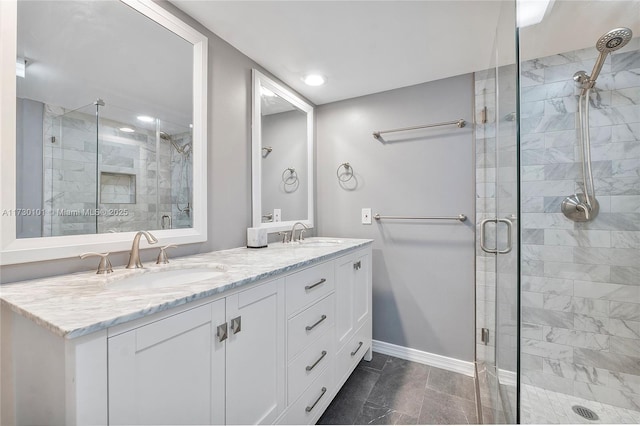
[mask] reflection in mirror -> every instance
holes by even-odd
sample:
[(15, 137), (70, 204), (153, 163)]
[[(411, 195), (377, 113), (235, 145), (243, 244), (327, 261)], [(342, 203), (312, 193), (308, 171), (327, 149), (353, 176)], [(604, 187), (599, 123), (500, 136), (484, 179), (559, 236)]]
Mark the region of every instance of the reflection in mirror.
[(16, 208), (33, 213), (16, 216), (17, 238), (27, 238), (192, 227), (193, 189), (192, 131), (193, 115), (193, 45), (120, 1), (71, 1), (67, 2), (19, 1), (18, 6), (17, 61), (25, 64), (24, 73), (17, 74), (17, 147)]
[(279, 209), (281, 221), (291, 221), (307, 217), (307, 198), (308, 194), (307, 181), (307, 114), (302, 111), (266, 87), (261, 86), (262, 172), (261, 176), (262, 186), (262, 222), (272, 222), (277, 215)]
[(254, 69), (253, 72), (252, 174), (252, 205), (253, 226), (265, 228), (270, 232), (289, 230), (295, 222), (302, 222), (309, 227), (313, 227), (314, 202), (313, 197), (313, 167), (314, 107), (290, 90)]

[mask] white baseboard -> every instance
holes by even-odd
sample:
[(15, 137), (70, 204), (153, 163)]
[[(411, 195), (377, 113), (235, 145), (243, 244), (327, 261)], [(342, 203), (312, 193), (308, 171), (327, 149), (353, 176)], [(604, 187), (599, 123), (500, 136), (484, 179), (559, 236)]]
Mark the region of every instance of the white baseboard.
[(500, 383), (507, 386), (516, 387), (517, 377), (515, 372), (513, 371), (512, 371), (500, 369), (497, 370), (498, 382)]
[(464, 361), (410, 348), (379, 341), (373, 339), (372, 344), (372, 351), (391, 356), (443, 369), (473, 377), (475, 376), (474, 362)]

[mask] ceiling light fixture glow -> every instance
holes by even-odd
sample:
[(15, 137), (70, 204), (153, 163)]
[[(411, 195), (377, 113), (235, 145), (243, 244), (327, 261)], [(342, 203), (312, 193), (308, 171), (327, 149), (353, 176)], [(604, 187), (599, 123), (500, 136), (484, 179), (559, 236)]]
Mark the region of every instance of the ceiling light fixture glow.
[(555, 0), (517, 0), (517, 21), (518, 27), (522, 28), (540, 23), (544, 17), (551, 9)]
[(137, 119), (143, 122), (145, 122), (149, 123), (154, 121), (155, 119), (153, 117), (147, 116), (138, 116)]
[(274, 92), (267, 88), (263, 87), (261, 87), (261, 95), (268, 97), (275, 97), (277, 96)]
[(307, 85), (312, 86), (320, 86), (326, 83), (327, 80), (325, 76), (318, 74), (307, 74), (303, 79), (303, 80)]
[(24, 58), (18, 57), (16, 60), (16, 76), (18, 77), (25, 78), (26, 72), (26, 61)]
[(135, 130), (131, 128), (127, 127), (122, 127), (118, 129), (121, 131), (127, 133), (131, 133), (135, 132)]

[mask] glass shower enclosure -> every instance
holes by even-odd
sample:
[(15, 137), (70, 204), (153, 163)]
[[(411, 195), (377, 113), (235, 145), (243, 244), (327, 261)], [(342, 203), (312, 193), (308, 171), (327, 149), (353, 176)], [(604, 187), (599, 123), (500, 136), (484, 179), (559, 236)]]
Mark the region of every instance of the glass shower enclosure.
[[(518, 21), (525, 2), (503, 2), (496, 36), (492, 69), (476, 73), (475, 97), (476, 123), (477, 230), (476, 287), (476, 353), (483, 423), (565, 424), (587, 423), (640, 424), (640, 37), (640, 5), (633, 1), (550, 2), (537, 23)], [(567, 21), (574, 18), (577, 9), (586, 16), (598, 16), (576, 34), (569, 34)], [(589, 204), (585, 193), (597, 200)], [(574, 209), (567, 216), (567, 203)]]

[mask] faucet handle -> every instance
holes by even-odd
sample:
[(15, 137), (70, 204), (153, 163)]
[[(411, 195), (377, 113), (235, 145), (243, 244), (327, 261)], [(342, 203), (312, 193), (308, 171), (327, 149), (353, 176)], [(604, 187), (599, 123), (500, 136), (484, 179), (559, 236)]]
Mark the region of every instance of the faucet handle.
[(304, 240), (304, 234), (306, 230), (307, 229), (304, 229), (300, 230), (298, 241), (299, 241), (299, 242)]
[(282, 232), (278, 232), (278, 235), (282, 235), (283, 237), (282, 243), (287, 243), (291, 241), (289, 234), (289, 231), (284, 231)]
[(171, 248), (177, 248), (177, 245), (173, 244), (170, 244), (163, 247), (161, 247), (157, 258), (156, 264), (167, 264), (170, 262), (166, 253), (166, 249)]
[(87, 252), (89, 253), (84, 253), (80, 255), (80, 259), (84, 259), (88, 257), (97, 256), (101, 257), (98, 267), (96, 274), (108, 274), (113, 272), (112, 265), (108, 257), (110, 253), (105, 253)]

